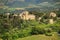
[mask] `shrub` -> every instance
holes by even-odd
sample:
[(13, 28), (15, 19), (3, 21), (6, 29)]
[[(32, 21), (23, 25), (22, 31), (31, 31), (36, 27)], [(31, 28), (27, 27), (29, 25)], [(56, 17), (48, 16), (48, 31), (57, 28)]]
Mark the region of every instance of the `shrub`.
[(58, 31), (58, 34), (60, 34), (60, 28)]
[(58, 32), (60, 28), (60, 24), (54, 24), (49, 27), (52, 28), (54, 32)]
[(52, 36), (52, 29), (50, 28), (46, 28), (45, 31), (45, 35), (48, 36)]
[(52, 36), (52, 33), (45, 33), (46, 36)]
[(29, 27), (28, 27), (24, 29), (13, 28), (15, 29), (8, 30), (10, 31), (8, 32), (4, 32), (1, 36), (2, 39), (5, 40), (16, 40), (18, 38), (27, 37), (25, 36), (30, 36), (31, 34), (31, 30), (33, 30)]
[(36, 27), (38, 28), (34, 27), (33, 26), (31, 34), (33, 35), (38, 34), (44, 34), (45, 32), (46, 31), (42, 28)]

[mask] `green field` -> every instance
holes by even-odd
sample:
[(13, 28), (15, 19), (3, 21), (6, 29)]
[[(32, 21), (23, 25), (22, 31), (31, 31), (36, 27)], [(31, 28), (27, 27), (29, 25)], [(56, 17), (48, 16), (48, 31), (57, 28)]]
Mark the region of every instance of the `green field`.
[(59, 40), (57, 35), (55, 34), (52, 35), (54, 36), (50, 36), (40, 35), (35, 35), (27, 37), (16, 39), (19, 40)]

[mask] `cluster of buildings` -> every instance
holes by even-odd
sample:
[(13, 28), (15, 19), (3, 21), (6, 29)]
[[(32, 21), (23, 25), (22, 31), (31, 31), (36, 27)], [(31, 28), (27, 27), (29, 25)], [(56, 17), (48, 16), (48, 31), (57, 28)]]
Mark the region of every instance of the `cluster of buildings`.
[[(35, 15), (31, 14), (30, 15), (28, 11), (24, 11), (19, 14), (13, 14), (13, 17), (15, 17), (19, 16), (21, 19), (26, 20), (35, 20)], [(7, 16), (11, 15), (9, 14), (11, 13), (6, 13)]]
[[(37, 17), (33, 14), (31, 14), (27, 11), (24, 11), (19, 14), (13, 14), (14, 18), (15, 17), (19, 16), (21, 19), (26, 20), (35, 20), (36, 18)], [(54, 23), (54, 19), (53, 18), (57, 16), (56, 13), (52, 12), (49, 14), (49, 17), (53, 17), (49, 19), (49, 23), (52, 24)], [(11, 13), (6, 13), (7, 16), (11, 15), (9, 14)], [(41, 17), (37, 18), (40, 20), (43, 18)]]

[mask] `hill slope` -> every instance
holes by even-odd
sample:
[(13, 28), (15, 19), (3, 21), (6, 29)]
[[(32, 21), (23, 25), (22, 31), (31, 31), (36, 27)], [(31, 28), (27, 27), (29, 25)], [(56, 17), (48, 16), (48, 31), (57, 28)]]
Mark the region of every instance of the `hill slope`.
[(58, 40), (58, 37), (55, 35), (51, 36), (39, 35), (35, 35), (31, 36), (23, 38), (19, 38), (18, 40)]

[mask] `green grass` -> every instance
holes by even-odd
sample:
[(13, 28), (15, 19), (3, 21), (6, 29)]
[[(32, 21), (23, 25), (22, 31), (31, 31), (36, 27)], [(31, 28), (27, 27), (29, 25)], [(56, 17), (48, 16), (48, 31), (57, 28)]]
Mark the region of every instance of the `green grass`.
[(58, 40), (58, 36), (55, 34), (54, 34), (51, 36), (40, 35), (35, 35), (27, 37), (16, 39), (19, 40)]

